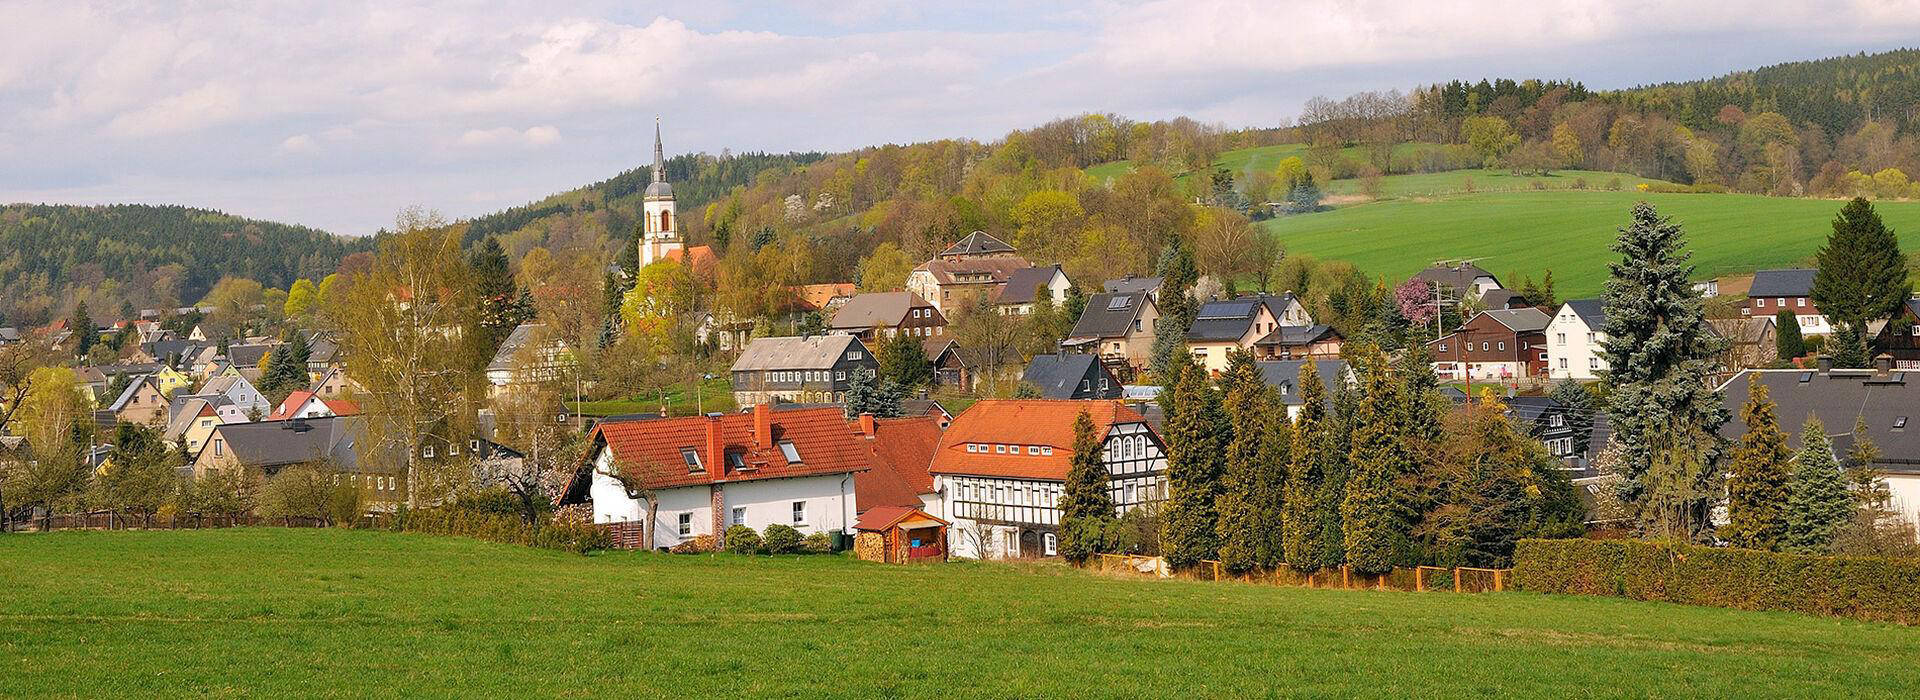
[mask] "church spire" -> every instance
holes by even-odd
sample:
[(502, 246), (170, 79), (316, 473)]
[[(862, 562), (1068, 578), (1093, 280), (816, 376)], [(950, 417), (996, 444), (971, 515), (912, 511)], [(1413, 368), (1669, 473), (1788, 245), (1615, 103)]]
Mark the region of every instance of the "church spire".
[(656, 135), (653, 154), (654, 158), (652, 173), (654, 182), (665, 182), (664, 163), (664, 152), (661, 137), (659, 116), (656, 116)]

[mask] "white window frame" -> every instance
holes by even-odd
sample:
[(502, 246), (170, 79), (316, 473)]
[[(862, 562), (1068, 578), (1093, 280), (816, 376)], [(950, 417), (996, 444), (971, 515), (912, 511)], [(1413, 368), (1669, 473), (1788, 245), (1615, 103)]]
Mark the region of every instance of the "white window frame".
[(731, 509), (732, 521), (732, 525), (746, 525), (747, 511), (746, 506), (735, 506)]
[(677, 531), (680, 537), (687, 537), (691, 535), (692, 514), (689, 512), (678, 513), (677, 524)]
[(808, 523), (806, 501), (802, 500), (792, 502), (792, 524), (797, 525), (804, 525)]

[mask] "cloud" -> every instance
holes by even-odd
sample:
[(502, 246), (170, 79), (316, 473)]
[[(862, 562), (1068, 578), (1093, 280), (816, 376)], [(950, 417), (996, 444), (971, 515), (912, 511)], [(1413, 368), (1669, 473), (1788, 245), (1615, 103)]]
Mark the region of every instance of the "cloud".
[(312, 136), (305, 134), (298, 134), (284, 139), (280, 145), (280, 151), (288, 153), (310, 153), (318, 149)]
[(544, 146), (556, 143), (560, 140), (560, 134), (557, 128), (543, 125), (517, 130), (507, 127), (497, 127), (489, 129), (471, 129), (464, 132), (456, 139), (456, 143), (462, 146), (477, 147), (489, 147), (509, 145), (530, 146)]

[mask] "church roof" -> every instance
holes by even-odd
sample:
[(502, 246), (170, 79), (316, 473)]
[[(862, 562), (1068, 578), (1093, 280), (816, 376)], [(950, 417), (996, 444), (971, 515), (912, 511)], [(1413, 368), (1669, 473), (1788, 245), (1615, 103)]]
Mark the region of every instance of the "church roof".
[(645, 190), (645, 196), (649, 198), (673, 198), (672, 188), (665, 178), (664, 152), (658, 119), (656, 119), (656, 137), (654, 147), (654, 162), (651, 169), (652, 181)]

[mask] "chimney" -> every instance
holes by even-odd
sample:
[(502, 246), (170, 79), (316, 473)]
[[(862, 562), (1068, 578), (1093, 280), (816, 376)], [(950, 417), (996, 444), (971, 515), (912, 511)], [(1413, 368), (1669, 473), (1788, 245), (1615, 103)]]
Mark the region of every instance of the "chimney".
[(1816, 357), (1816, 364), (1818, 372), (1825, 374), (1830, 372), (1833, 368), (1833, 359), (1831, 355), (1826, 354), (1822, 354)]
[(772, 426), (771, 421), (771, 405), (766, 403), (755, 404), (753, 411), (754, 424), (753, 433), (754, 444), (759, 449), (771, 449), (773, 445), (771, 433)]
[(869, 438), (874, 437), (876, 432), (876, 424), (874, 415), (869, 412), (864, 412), (859, 415), (859, 423), (861, 433)]
[(720, 416), (709, 414), (706, 418), (705, 446), (704, 457), (708, 465), (708, 472), (715, 475), (724, 475), (726, 470), (724, 456), (724, 443), (722, 439), (722, 429)]
[(1876, 376), (1884, 378), (1890, 375), (1894, 366), (1894, 359), (1889, 353), (1883, 353), (1874, 357), (1873, 364)]

